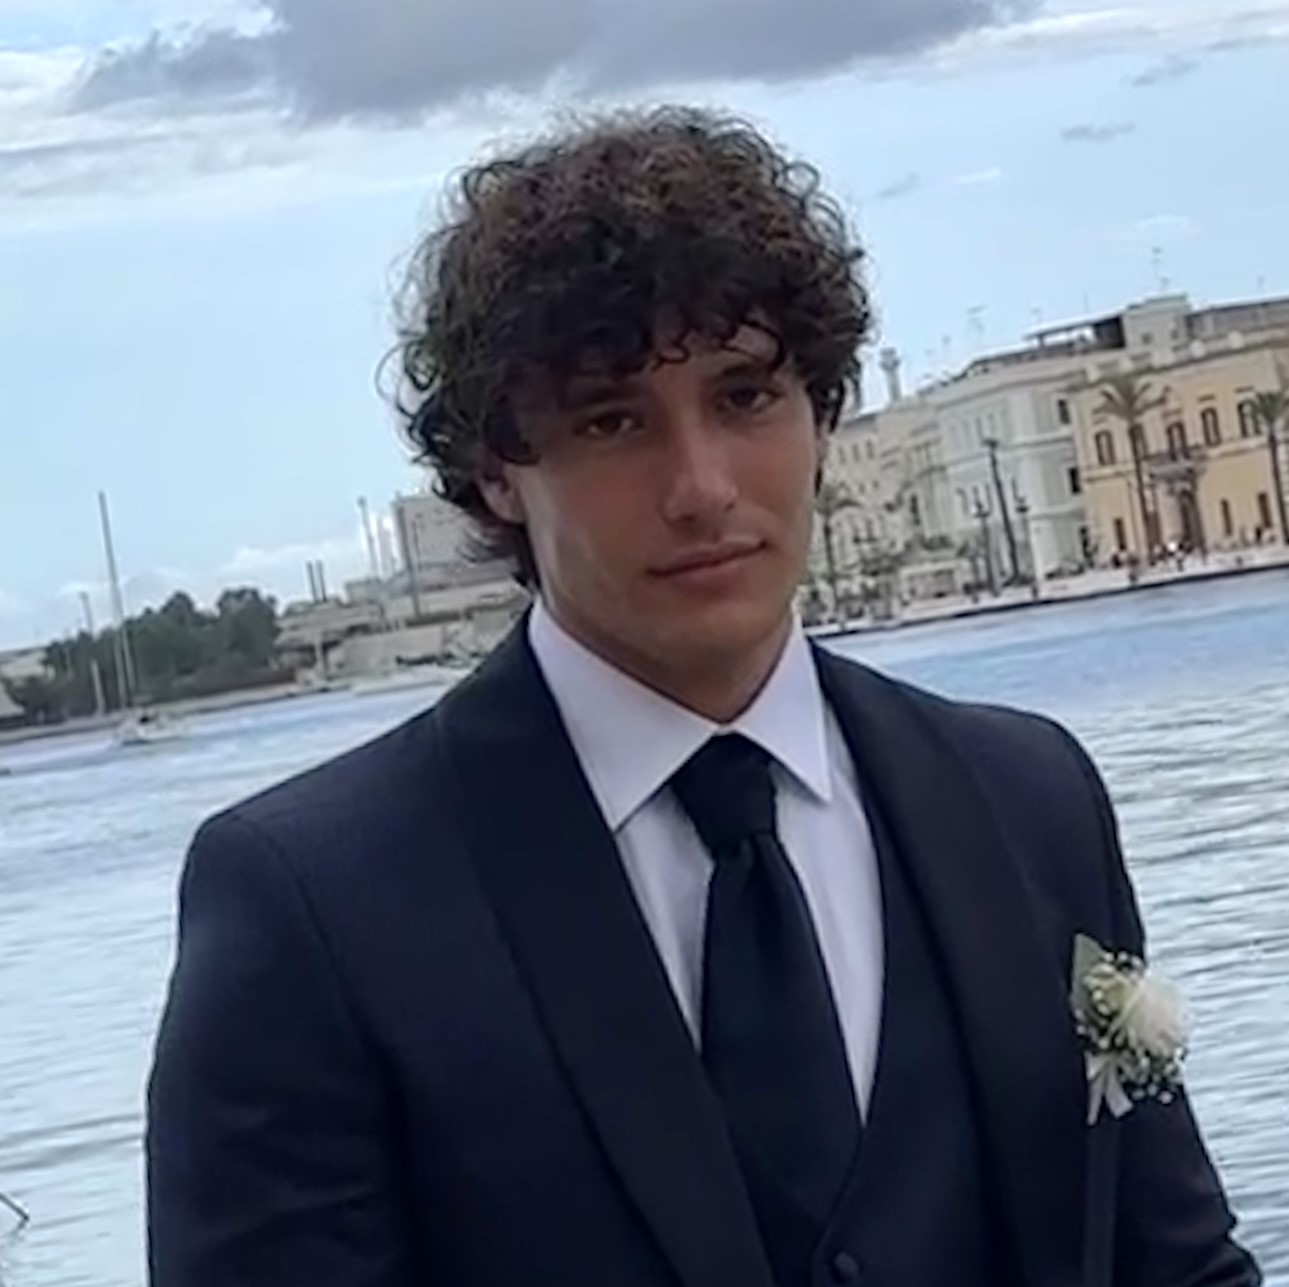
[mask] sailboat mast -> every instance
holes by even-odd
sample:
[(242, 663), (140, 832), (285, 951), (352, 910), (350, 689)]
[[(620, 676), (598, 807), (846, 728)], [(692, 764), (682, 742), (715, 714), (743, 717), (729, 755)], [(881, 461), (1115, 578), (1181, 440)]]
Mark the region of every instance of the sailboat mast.
[(128, 637), (128, 633), (113, 540), (106, 493), (100, 491), (98, 495), (100, 513), (112, 604), (116, 627), (116, 648), (122, 707), (127, 708), (133, 705), (136, 683)]

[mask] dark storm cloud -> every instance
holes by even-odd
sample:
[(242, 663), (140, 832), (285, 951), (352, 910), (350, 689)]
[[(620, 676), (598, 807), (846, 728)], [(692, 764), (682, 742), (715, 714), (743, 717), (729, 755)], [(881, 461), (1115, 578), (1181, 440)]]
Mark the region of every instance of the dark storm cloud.
[(1118, 122), (1102, 125), (1086, 123), (1069, 126), (1062, 130), (1062, 138), (1066, 143), (1108, 144), (1135, 132), (1136, 126), (1134, 122)]
[(268, 23), (257, 36), (214, 28), (177, 39), (158, 33), (145, 42), (102, 52), (87, 65), (75, 92), (75, 105), (88, 110), (141, 101), (200, 108), (270, 91), (310, 118), (404, 117), (455, 103), (474, 94), (535, 91), (558, 77), (570, 85), (613, 92), (695, 81), (786, 81), (835, 72), (865, 60), (908, 58), (975, 31), (1007, 23), (1036, 11), (1041, 0), (670, 0), (552, 0), (544, 5), (511, 0), (261, 0)]

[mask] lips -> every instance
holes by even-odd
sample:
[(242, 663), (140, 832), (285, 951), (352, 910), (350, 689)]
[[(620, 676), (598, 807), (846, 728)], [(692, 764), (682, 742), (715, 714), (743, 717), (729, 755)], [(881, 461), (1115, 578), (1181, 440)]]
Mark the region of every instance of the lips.
[(762, 547), (761, 543), (749, 541), (693, 548), (679, 553), (654, 569), (656, 575), (670, 577), (719, 568), (746, 558), (758, 552)]

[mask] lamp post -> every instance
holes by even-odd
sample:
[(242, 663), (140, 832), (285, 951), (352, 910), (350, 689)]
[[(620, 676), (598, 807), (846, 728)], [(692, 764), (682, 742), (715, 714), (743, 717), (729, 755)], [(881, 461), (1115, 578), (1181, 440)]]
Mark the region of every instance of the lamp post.
[(1022, 575), (1019, 563), (1016, 537), (1010, 515), (999, 462), (1000, 441), (993, 437), (983, 440), (988, 454), (991, 477), (1000, 508), (1002, 524), (1011, 564), (1012, 580), (1019, 581)]
[(1028, 578), (1032, 596), (1036, 601), (1040, 596), (1040, 582), (1036, 550), (1033, 537), (1032, 514), (1031, 507), (1027, 499), (1019, 494), (1016, 498), (1016, 508), (1023, 527), (1028, 557)]
[(992, 513), (991, 506), (977, 496), (973, 513), (980, 525), (980, 539), (985, 563), (987, 579), (990, 593), (996, 597), (999, 593), (995, 569), (992, 545), (989, 529), (989, 520)]

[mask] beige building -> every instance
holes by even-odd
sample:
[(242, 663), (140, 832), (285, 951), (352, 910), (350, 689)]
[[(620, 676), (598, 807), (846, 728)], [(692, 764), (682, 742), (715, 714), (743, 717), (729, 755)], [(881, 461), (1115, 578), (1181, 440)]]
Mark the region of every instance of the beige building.
[[(1017, 581), (1043, 583), (1145, 548), (1132, 459), (1125, 428), (1091, 422), (1099, 383), (1114, 375), (1135, 373), (1153, 381), (1169, 400), (1145, 425), (1144, 481), (1155, 547), (1230, 549), (1275, 539), (1278, 515), (1265, 437), (1258, 434), (1248, 405), (1252, 392), (1276, 387), (1275, 354), (1289, 344), (1289, 298), (1195, 308), (1186, 295), (1164, 295), (1128, 305), (1119, 312), (1042, 329), (1020, 347), (981, 356), (953, 376), (905, 393), (895, 351), (880, 355), (889, 391), (885, 408), (849, 418), (838, 430), (827, 471), (847, 500), (833, 520), (834, 556), (845, 595), (864, 591), (864, 577), (850, 571), (874, 560), (894, 562), (895, 598), (907, 602)], [(816, 576), (827, 561), (824, 542), (816, 540)]]
[(902, 398), (880, 411), (853, 415), (841, 423), (830, 440), (811, 562), (811, 582), (817, 605), (829, 609), (835, 596), (844, 615), (889, 615), (898, 602), (957, 593), (963, 578), (949, 530), (939, 432), (933, 410), (920, 398)]
[[(1223, 337), (1180, 345), (1131, 367), (1147, 399), (1160, 402), (1142, 418), (1138, 450), (1134, 453), (1127, 425), (1111, 416), (1097, 416), (1105, 377), (1116, 372), (1095, 369), (1087, 373), (1073, 397), (1085, 504), (1099, 564), (1149, 560), (1170, 552), (1197, 553), (1234, 550), (1284, 541), (1268, 436), (1251, 408), (1256, 393), (1275, 390), (1289, 377), (1289, 340), (1265, 335), (1252, 340), (1235, 331)], [(1289, 455), (1281, 428), (1279, 453), (1282, 479), (1289, 486)]]

